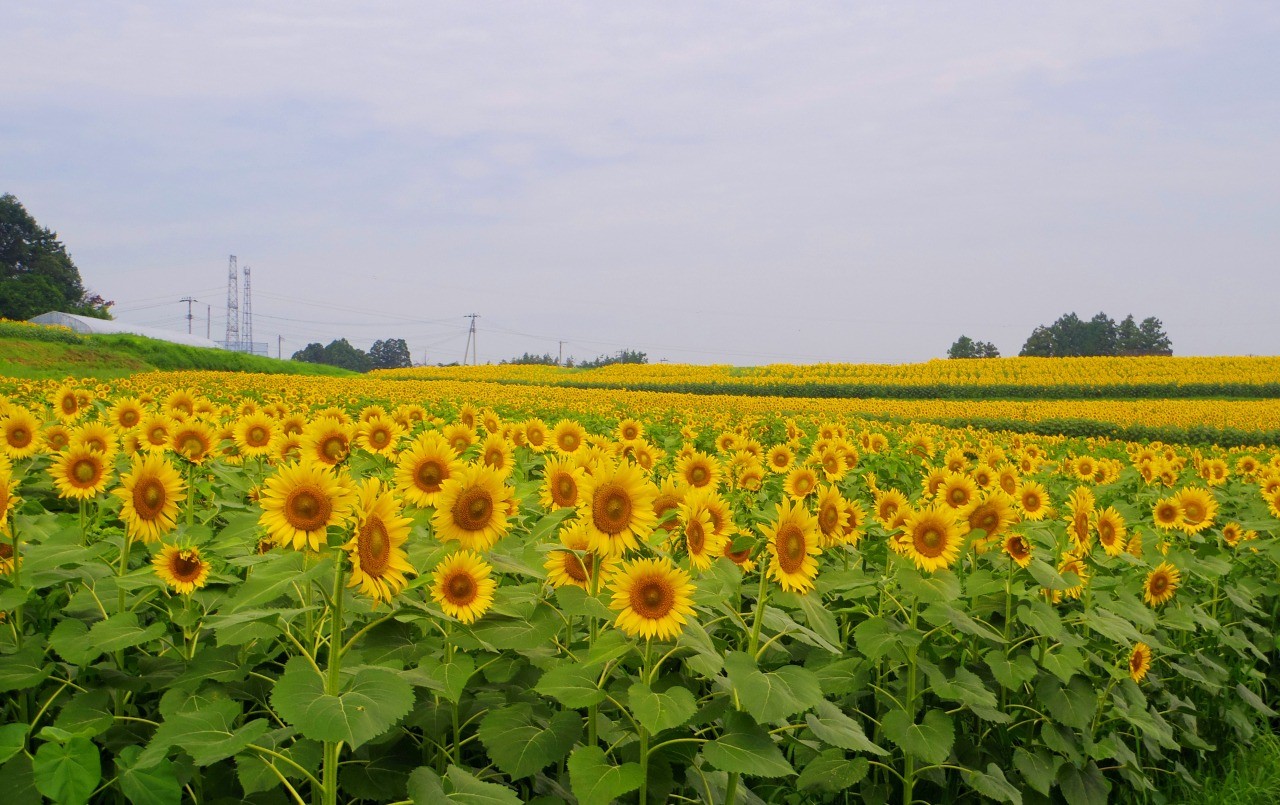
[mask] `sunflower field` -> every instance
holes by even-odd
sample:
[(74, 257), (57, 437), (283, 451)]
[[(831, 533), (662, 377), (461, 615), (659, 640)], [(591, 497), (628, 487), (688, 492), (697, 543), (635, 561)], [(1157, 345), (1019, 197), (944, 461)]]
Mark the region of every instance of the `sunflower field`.
[[(0, 380), (0, 780), (5, 803), (339, 803), (880, 802), (1165, 803), (1171, 782), (1194, 788), (1204, 759), (1274, 730), (1280, 602), (1280, 452), (1260, 438), (1230, 446), (959, 427), (866, 409), (863, 401), (582, 389), (488, 371), (474, 378), (324, 378), (183, 372), (143, 374), (108, 383)], [(1233, 422), (1242, 434), (1260, 434), (1278, 414), (1267, 405)], [(1146, 419), (1167, 415), (1210, 401), (1146, 401)]]

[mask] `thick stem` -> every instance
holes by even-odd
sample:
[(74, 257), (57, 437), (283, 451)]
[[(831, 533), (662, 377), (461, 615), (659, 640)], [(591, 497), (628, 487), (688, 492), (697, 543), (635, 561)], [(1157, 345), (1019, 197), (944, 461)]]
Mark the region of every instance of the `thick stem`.
[[(327, 674), (325, 682), (326, 695), (337, 696), (340, 689), (340, 675), (342, 651), (344, 580), (344, 565), (341, 549), (335, 552), (335, 564)], [(326, 742), (324, 746), (323, 773), (323, 805), (337, 805), (338, 773), (338, 761), (342, 742)]]

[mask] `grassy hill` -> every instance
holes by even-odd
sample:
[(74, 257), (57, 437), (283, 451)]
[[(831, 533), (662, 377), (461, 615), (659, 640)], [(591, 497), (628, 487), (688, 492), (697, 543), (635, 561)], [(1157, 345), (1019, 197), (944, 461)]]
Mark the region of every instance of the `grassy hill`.
[(13, 322), (0, 322), (0, 376), (37, 379), (58, 378), (69, 376), (105, 379), (154, 370), (205, 370), (331, 376), (350, 376), (353, 372), (328, 366), (283, 360), (213, 349), (195, 347), (126, 334), (82, 335), (63, 329)]

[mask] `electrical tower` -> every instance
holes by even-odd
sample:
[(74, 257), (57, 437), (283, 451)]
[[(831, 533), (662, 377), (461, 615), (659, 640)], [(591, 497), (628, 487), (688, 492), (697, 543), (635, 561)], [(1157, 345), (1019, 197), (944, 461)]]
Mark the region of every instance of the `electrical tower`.
[(247, 264), (243, 270), (244, 278), (244, 298), (242, 314), (243, 322), (241, 335), (243, 346), (243, 351), (254, 354), (252, 311), (250, 268)]
[(236, 255), (230, 255), (229, 260), (226, 306), (226, 331), (224, 347), (229, 350), (239, 351), (241, 347), (238, 281), (239, 277)]
[(476, 344), (476, 320), (480, 314), (466, 314), (463, 318), (467, 318), (471, 319), (466, 346), (464, 349), (464, 356), (462, 362), (465, 365), (467, 361), (467, 355), (470, 354), (472, 358), (472, 365), (478, 364), (478, 356)]
[(200, 301), (188, 296), (180, 299), (180, 303), (185, 302), (188, 306), (188, 311), (186, 317), (188, 324), (188, 335), (192, 334), (192, 322), (193, 318), (192, 309), (192, 304)]

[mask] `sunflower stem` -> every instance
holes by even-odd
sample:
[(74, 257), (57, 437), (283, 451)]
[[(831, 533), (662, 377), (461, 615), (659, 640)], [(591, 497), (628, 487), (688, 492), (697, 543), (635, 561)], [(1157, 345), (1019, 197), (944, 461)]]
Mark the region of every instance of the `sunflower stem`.
[[(910, 650), (908, 664), (908, 695), (905, 703), (907, 716), (914, 722), (916, 706), (917, 686), (917, 656), (919, 645)], [(903, 805), (913, 805), (914, 801), (915, 763), (915, 756), (905, 752), (905, 772), (903, 776)], [(918, 610), (918, 600), (913, 600), (910, 621), (912, 631), (916, 629)]]
[[(336, 551), (333, 589), (327, 674), (325, 682), (325, 691), (327, 696), (337, 696), (339, 692), (342, 653), (343, 611), (343, 595), (344, 567), (341, 549)], [(323, 764), (323, 805), (336, 805), (338, 784), (338, 760), (341, 749), (342, 742), (325, 742)]]

